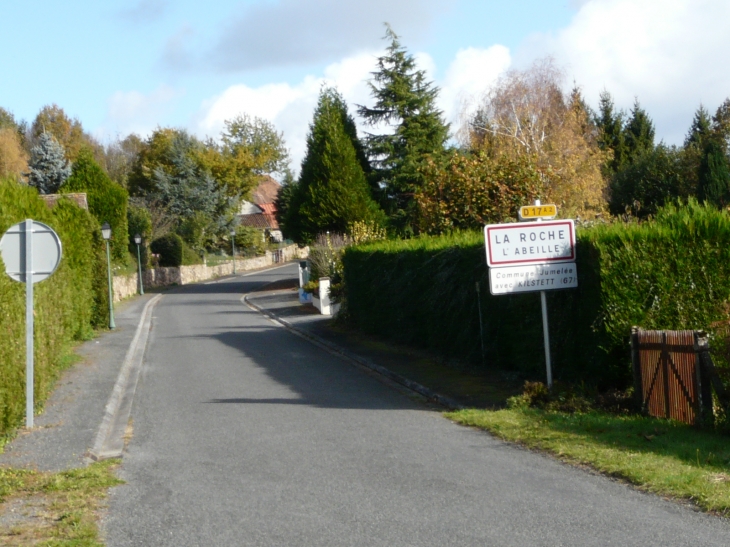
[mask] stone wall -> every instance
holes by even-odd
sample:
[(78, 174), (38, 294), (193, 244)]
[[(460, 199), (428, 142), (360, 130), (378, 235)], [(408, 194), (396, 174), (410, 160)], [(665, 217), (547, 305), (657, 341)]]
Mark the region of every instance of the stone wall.
[[(185, 285), (234, 274), (232, 261), (214, 266), (208, 266), (204, 264), (177, 267), (157, 268), (143, 271), (144, 288), (149, 288), (173, 285)], [(236, 260), (236, 273), (263, 268), (279, 263), (307, 258), (309, 249), (292, 245), (276, 251), (266, 251), (265, 255), (253, 258)], [(117, 276), (113, 278), (114, 301), (116, 302), (137, 294), (138, 280), (138, 274), (132, 274), (125, 276)]]

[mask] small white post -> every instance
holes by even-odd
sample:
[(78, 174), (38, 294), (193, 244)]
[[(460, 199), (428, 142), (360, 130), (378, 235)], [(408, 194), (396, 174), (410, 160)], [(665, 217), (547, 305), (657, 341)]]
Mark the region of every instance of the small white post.
[(320, 310), (322, 315), (331, 315), (330, 288), (330, 277), (324, 277), (319, 279), (319, 291), (321, 310)]
[(33, 220), (26, 218), (25, 225), (25, 271), (26, 293), (26, 426), (29, 430), (34, 427), (34, 324), (33, 303), (34, 299), (33, 282), (32, 244)]

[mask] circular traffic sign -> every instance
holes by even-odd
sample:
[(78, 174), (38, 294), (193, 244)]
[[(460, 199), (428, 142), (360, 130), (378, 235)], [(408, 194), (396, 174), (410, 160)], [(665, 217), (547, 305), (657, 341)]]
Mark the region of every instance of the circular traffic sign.
[[(54, 273), (60, 262), (62, 251), (61, 241), (55, 231), (50, 227), (40, 222), (29, 219), (11, 226), (0, 240), (0, 250), (7, 274), (15, 281), (26, 282), (26, 269), (30, 263), (31, 279), (33, 284), (44, 280)], [(30, 261), (28, 261), (28, 250), (30, 250)]]

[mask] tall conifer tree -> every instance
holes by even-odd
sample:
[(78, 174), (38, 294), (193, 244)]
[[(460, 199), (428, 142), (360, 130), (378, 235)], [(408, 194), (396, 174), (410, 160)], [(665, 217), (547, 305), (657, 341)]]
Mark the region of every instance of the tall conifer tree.
[(63, 147), (48, 132), (42, 132), (39, 137), (38, 144), (31, 149), (31, 156), (29, 164), (28, 181), (30, 185), (36, 187), (41, 194), (54, 193), (72, 173), (70, 162), (66, 159)]
[(599, 130), (598, 145), (603, 150), (611, 150), (611, 157), (606, 166), (610, 176), (622, 169), (626, 162), (626, 145), (624, 135), (624, 112), (615, 110), (613, 99), (611, 95), (606, 89), (600, 94), (599, 111), (594, 121)]
[(385, 134), (373, 133), (368, 135), (366, 142), (373, 170), (372, 181), (374, 189), (382, 190), (381, 201), (386, 208), (396, 229), (403, 234), (411, 233), (415, 225), (416, 210), (413, 196), (415, 191), (423, 186), (423, 176), (420, 171), (428, 155), (438, 155), (443, 153), (448, 136), (449, 129), (435, 103), (439, 90), (427, 79), (424, 71), (417, 69), (415, 60), (400, 43), (397, 35), (386, 25), (386, 40), (390, 41), (386, 54), (378, 59), (377, 70), (372, 73), (372, 80), (368, 83), (375, 102), (373, 107), (360, 106), (358, 112), (370, 126), (388, 125), (393, 131)]
[(340, 94), (334, 89), (324, 88), (321, 92), (307, 139), (307, 152), (302, 164), (299, 181), (290, 200), (284, 221), (287, 236), (301, 242), (310, 242), (320, 233), (327, 231), (345, 233), (352, 222), (365, 220), (380, 222), (384, 220), (382, 212), (372, 198), (361, 162), (358, 158), (358, 143), (354, 123)]
[(630, 117), (624, 128), (624, 138), (626, 143), (628, 160), (632, 162), (641, 155), (654, 149), (654, 145), (655, 129), (653, 123), (647, 113), (640, 105), (637, 98), (632, 109)]

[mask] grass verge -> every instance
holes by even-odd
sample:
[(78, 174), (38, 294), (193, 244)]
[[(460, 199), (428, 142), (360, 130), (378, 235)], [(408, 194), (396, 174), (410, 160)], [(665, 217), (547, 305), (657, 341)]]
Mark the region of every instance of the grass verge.
[(122, 483), (114, 474), (120, 460), (109, 460), (92, 464), (87, 467), (55, 473), (6, 468), (0, 468), (0, 545), (24, 546), (33, 545), (60, 547), (81, 547), (102, 546), (97, 521), (109, 488)]
[(447, 417), (461, 424), (486, 429), (502, 439), (549, 452), (568, 462), (586, 465), (606, 474), (623, 479), (646, 491), (691, 501), (703, 509), (726, 516), (730, 515), (730, 442), (727, 436), (711, 432), (701, 431), (680, 423), (639, 416), (619, 416), (596, 412), (570, 414), (533, 408), (514, 408), (495, 411), (471, 409), (446, 413)]

